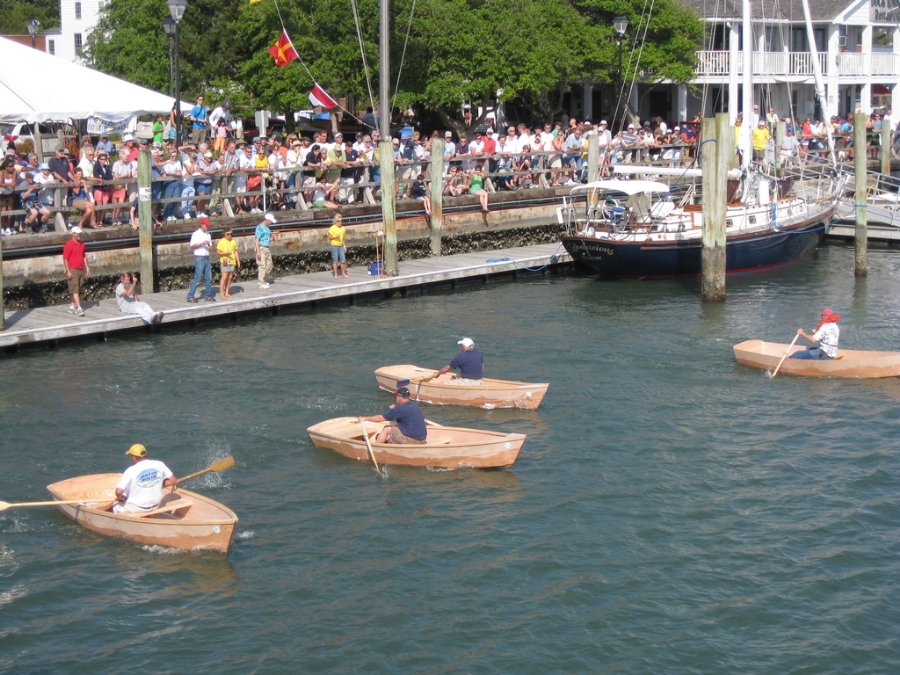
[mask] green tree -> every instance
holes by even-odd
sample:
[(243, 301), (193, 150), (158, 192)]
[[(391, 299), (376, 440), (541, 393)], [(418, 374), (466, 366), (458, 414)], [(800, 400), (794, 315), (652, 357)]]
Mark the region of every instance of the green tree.
[(0, 34), (9, 35), (28, 35), (27, 22), (31, 19), (37, 19), (41, 24), (39, 34), (43, 33), (45, 29), (59, 26), (59, 0), (0, 0)]

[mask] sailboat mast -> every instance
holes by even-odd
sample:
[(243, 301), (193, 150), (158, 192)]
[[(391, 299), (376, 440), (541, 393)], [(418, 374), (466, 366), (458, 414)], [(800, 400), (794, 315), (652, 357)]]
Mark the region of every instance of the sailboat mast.
[(752, 119), (753, 101), (753, 83), (752, 79), (753, 61), (753, 33), (751, 19), (750, 0), (743, 0), (742, 8), (743, 12), (742, 30), (743, 42), (743, 64), (742, 81), (743, 85), (742, 98), (743, 121), (739, 143), (742, 154), (742, 168), (748, 168), (752, 153), (752, 135), (756, 122)]
[(802, 0), (805, 21), (809, 45), (809, 49), (815, 82), (816, 94), (820, 104), (822, 120), (826, 129), (828, 141), (829, 155), (832, 166), (836, 165), (830, 115), (827, 103), (824, 82), (818, 57), (818, 53), (812, 23), (808, 0)]

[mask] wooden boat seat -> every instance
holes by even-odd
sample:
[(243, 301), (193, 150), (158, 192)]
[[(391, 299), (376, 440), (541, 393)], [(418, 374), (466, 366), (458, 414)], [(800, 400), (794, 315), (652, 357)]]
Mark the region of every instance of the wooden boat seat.
[(169, 513), (189, 507), (193, 506), (193, 502), (187, 499), (182, 498), (171, 501), (164, 505), (152, 510), (139, 515), (146, 517), (162, 513)]

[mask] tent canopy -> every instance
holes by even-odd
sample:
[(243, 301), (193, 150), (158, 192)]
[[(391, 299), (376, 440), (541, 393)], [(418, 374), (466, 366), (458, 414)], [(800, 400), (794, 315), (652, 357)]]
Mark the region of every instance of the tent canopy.
[[(136, 114), (168, 113), (172, 109), (173, 99), (160, 93), (16, 43), (0, 37), (0, 122), (29, 122), (60, 121), (68, 119), (85, 119), (92, 116), (114, 121)], [(193, 105), (182, 101), (181, 110), (188, 113)]]

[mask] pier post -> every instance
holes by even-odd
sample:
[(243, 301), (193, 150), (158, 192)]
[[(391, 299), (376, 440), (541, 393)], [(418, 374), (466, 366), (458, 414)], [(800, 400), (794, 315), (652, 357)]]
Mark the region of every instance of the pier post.
[(599, 180), (599, 137), (597, 133), (591, 133), (587, 136), (588, 144), (588, 166), (587, 179), (589, 184)]
[(153, 254), (153, 227), (151, 173), (151, 159), (149, 150), (145, 148), (140, 151), (138, 157), (138, 174), (137, 178), (138, 194), (139, 242), (141, 287), (144, 292), (154, 292), (158, 290), (155, 276)]
[(430, 190), (431, 212), (430, 224), (431, 230), (431, 253), (435, 256), (441, 256), (441, 242), (443, 223), (442, 208), (443, 186), (443, 171), (445, 142), (443, 138), (433, 138), (432, 145), (430, 167)]
[(885, 176), (890, 176), (892, 142), (890, 124), (883, 124), (880, 137), (880, 145), (881, 173)]
[(380, 145), (381, 191), (382, 214), (385, 234), (385, 268), (384, 272), (386, 276), (398, 276), (398, 248), (395, 209), (395, 200), (396, 190), (394, 156), (392, 140), (386, 132), (382, 137)]
[(867, 277), (867, 229), (866, 220), (867, 216), (866, 201), (868, 177), (867, 172), (866, 118), (864, 113), (855, 113), (853, 117), (853, 138), (855, 185), (855, 276)]
[[(726, 208), (727, 176), (733, 153), (733, 133), (727, 113), (717, 113), (714, 119), (705, 117), (702, 121), (701, 136), (702, 141), (701, 152), (703, 170), (702, 185), (703, 222), (702, 241), (702, 301), (724, 301), (726, 297), (725, 281), (726, 271)], [(709, 139), (716, 141), (708, 144)]]

